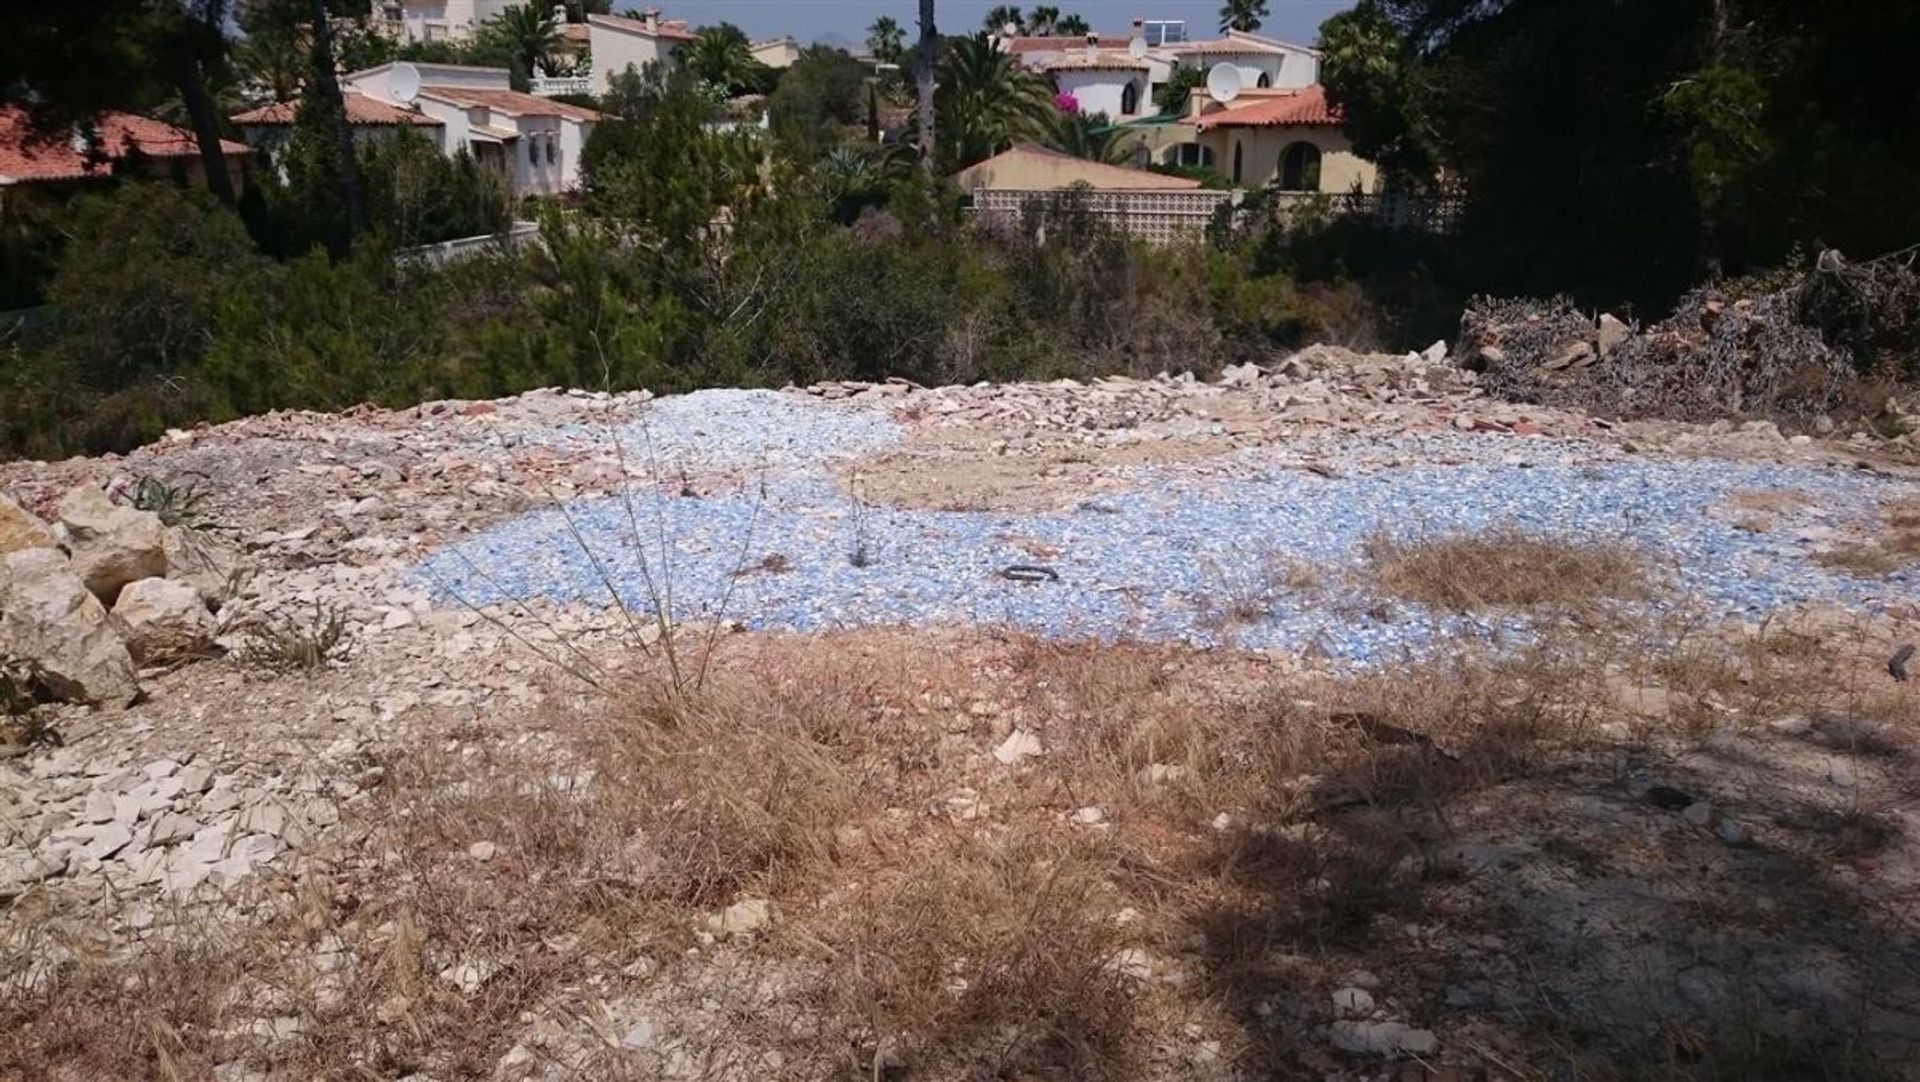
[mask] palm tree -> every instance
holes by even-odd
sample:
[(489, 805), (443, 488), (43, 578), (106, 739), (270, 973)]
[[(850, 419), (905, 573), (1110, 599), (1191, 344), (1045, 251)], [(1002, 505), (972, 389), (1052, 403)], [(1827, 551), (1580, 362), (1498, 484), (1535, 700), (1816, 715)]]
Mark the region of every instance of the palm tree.
[(1125, 164), (1133, 158), (1141, 141), (1127, 137), (1128, 130), (1112, 125), (1105, 114), (1057, 112), (1047, 133), (1047, 143), (1054, 148), (1077, 157), (1109, 164)]
[(1055, 32), (1061, 36), (1083, 37), (1090, 31), (1090, 26), (1084, 18), (1077, 14), (1061, 17), (1055, 24)]
[(982, 33), (956, 40), (941, 62), (935, 110), (940, 119), (939, 139), (948, 168), (957, 168), (996, 154), (1015, 139), (1043, 137), (1054, 111), (1051, 101), (1051, 89), (1044, 79), (1017, 66), (1010, 55), (998, 47), (990, 34)]
[(1049, 36), (1055, 33), (1061, 13), (1057, 6), (1041, 5), (1032, 9), (1027, 21), (1027, 29), (1030, 34), (1038, 36)]
[(483, 34), (502, 47), (511, 55), (521, 71), (530, 76), (537, 72), (546, 56), (560, 47), (562, 40), (560, 28), (550, 5), (543, 5), (537, 0), (530, 0), (523, 4), (504, 8), (484, 25)]
[(904, 49), (904, 32), (901, 26), (889, 16), (879, 16), (869, 27), (865, 45), (875, 58), (887, 63), (897, 63)]
[(1231, 31), (1252, 32), (1258, 29), (1269, 13), (1267, 0), (1227, 0), (1219, 10), (1221, 32)]
[(749, 84), (760, 64), (752, 55), (750, 44), (744, 32), (729, 22), (698, 30), (695, 40), (687, 49), (684, 59), (689, 70), (704, 83), (724, 89), (730, 93)]
[(1019, 6), (1002, 4), (990, 9), (983, 20), (983, 26), (989, 34), (997, 34), (1005, 32), (1008, 27), (1013, 27), (1016, 33), (1024, 33), (1026, 25)]

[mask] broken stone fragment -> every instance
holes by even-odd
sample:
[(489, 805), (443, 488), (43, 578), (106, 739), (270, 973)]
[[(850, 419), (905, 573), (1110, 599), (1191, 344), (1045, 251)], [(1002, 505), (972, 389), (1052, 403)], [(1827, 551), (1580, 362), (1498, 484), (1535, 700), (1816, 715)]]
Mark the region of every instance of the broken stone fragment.
[(0, 494), (0, 555), (29, 548), (53, 548), (56, 543), (54, 535), (47, 525), (4, 494)]
[(0, 556), (0, 654), (31, 662), (45, 691), (62, 700), (103, 705), (127, 705), (140, 693), (133, 660), (111, 625), (107, 611), (76, 574), (66, 558), (52, 548), (27, 548)]
[(160, 578), (147, 578), (125, 585), (113, 607), (112, 614), (124, 633), (128, 649), (137, 662), (147, 665), (170, 662), (211, 653), (218, 629), (214, 619), (198, 591), (191, 584)]
[(157, 515), (116, 504), (101, 490), (88, 484), (69, 491), (60, 501), (59, 514), (69, 538), (74, 572), (100, 601), (111, 606), (124, 586), (140, 579), (162, 576), (166, 574), (165, 528)]

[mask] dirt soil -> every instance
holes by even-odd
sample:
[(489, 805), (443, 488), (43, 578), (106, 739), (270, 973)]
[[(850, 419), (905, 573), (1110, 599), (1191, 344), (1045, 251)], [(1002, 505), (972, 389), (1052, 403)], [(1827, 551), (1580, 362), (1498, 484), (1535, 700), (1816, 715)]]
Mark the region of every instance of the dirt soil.
[[(1355, 672), (1303, 657), (1146, 644), (1051, 642), (989, 628), (935, 627), (799, 635), (689, 622), (669, 632), (616, 610), (534, 603), (477, 610), (434, 603), (406, 572), (426, 552), (525, 510), (612, 489), (635, 474), (592, 443), (548, 440), (556, 425), (631, 419), (646, 400), (543, 392), (509, 400), (328, 416), (284, 413), (176, 435), (124, 458), (0, 464), (0, 488), (42, 516), (80, 482), (125, 493), (142, 474), (204, 479), (203, 525), (244, 555), (247, 585), (220, 613), (220, 656), (142, 672), (144, 699), (125, 709), (44, 706), (0, 761), (0, 1079), (1367, 1079), (1920, 1078), (1920, 682), (1895, 680), (1888, 659), (1920, 635), (1920, 606), (1784, 611), (1746, 621), (1618, 620), (1570, 606), (1531, 644), (1449, 643), (1433, 657)], [(1130, 483), (1139, 465), (1228, 459), (1245, 447), (1295, 448), (1301, 469), (1342, 469), (1324, 437), (1573, 435), (1646, 453), (1852, 464), (1912, 477), (1913, 452), (1849, 434), (1800, 440), (1741, 426), (1603, 425), (1580, 415), (1488, 400), (1451, 367), (1325, 351), (1213, 385), (1172, 380), (936, 389), (841, 384), (795, 392), (883, 412), (907, 427), (901, 446), (835, 467), (862, 500), (935, 508), (1055, 511)], [(260, 626), (326, 608), (346, 614), (347, 648), (314, 670), (271, 672), (242, 659)], [(1769, 493), (1710, 510), (1764, 529), (1788, 498)], [(718, 490), (748, 474), (726, 466), (671, 482)]]

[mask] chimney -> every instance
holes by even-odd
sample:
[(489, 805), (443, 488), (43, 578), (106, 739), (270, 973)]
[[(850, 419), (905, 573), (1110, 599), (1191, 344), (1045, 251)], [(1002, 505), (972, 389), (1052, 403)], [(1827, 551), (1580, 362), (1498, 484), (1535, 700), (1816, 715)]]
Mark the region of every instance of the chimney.
[(655, 32), (659, 31), (661, 10), (656, 7), (648, 7), (641, 12), (643, 24), (648, 32)]
[(1086, 36), (1086, 56), (1089, 62), (1097, 61), (1099, 57), (1099, 38), (1097, 32), (1090, 30)]
[(569, 21), (567, 9), (565, 3), (557, 3), (553, 5), (553, 18), (556, 23), (563, 26)]
[(1131, 37), (1138, 38), (1144, 37), (1144, 33), (1145, 21), (1143, 17), (1135, 17), (1131, 23)]

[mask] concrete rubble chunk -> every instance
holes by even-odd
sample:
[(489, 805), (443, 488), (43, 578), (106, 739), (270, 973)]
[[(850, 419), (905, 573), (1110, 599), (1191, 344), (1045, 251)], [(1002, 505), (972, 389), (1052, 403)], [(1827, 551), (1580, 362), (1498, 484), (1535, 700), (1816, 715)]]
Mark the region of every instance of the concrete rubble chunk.
[(993, 751), (993, 758), (1004, 765), (1015, 765), (1028, 758), (1042, 754), (1044, 750), (1038, 735), (1023, 729), (1016, 729), (999, 745)]
[(47, 524), (26, 510), (5, 494), (0, 493), (0, 555), (29, 548), (53, 548), (56, 544), (55, 536)]
[(107, 612), (58, 550), (32, 547), (0, 556), (0, 656), (10, 655), (34, 664), (47, 691), (63, 700), (121, 707), (131, 702), (140, 694), (133, 659), (111, 625)]
[(1329, 1026), (1329, 1036), (1335, 1046), (1350, 1053), (1388, 1057), (1408, 1055), (1430, 1055), (1438, 1049), (1438, 1043), (1432, 1031), (1415, 1028), (1398, 1021), (1380, 1022), (1338, 1021)]
[(74, 571), (96, 597), (109, 606), (116, 600), (122, 588), (131, 582), (166, 575), (165, 528), (158, 515), (115, 504), (100, 488), (84, 484), (66, 493), (59, 505), (60, 520), (68, 532)]
[(165, 663), (207, 654), (212, 650), (217, 628), (216, 622), (198, 592), (189, 584), (161, 578), (147, 578), (125, 585), (111, 611), (124, 633), (131, 655), (142, 664)]
[(749, 935), (763, 930), (771, 925), (775, 916), (773, 902), (762, 898), (747, 898), (736, 902), (719, 913), (708, 916), (705, 923), (708, 931), (721, 936)]

